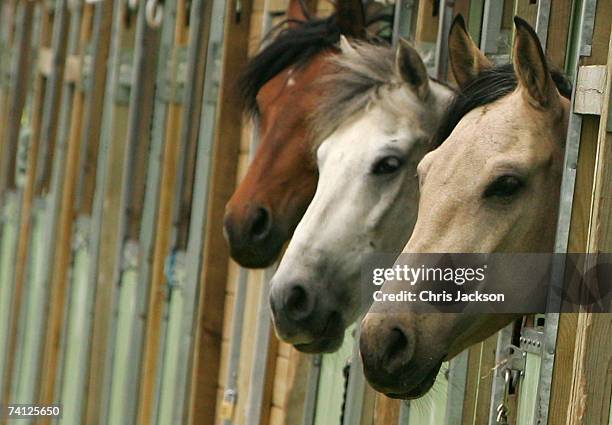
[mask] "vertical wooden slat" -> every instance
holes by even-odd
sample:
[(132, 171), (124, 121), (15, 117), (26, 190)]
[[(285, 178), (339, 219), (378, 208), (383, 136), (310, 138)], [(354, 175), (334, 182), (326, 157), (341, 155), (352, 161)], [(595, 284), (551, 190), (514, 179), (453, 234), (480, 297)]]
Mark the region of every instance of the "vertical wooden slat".
[(416, 30), (415, 39), (417, 43), (422, 42), (426, 42), (435, 43), (437, 37), (438, 27), (438, 17), (434, 15), (434, 1), (419, 1), (418, 6)]

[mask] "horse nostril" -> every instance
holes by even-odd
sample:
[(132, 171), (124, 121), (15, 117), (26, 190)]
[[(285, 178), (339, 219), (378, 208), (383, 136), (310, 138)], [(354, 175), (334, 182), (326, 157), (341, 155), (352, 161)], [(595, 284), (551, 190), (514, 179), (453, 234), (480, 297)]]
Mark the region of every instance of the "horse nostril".
[(289, 289), (285, 304), (287, 315), (294, 320), (301, 320), (306, 318), (310, 315), (313, 306), (310, 301), (308, 293), (302, 285), (296, 284)]
[(408, 338), (405, 332), (398, 327), (393, 327), (388, 334), (384, 353), (385, 363), (392, 369), (400, 368), (402, 364), (406, 363), (410, 360), (411, 354), (411, 349)]
[(261, 207), (256, 209), (252, 223), (251, 228), (251, 235), (253, 239), (257, 240), (261, 240), (265, 238), (269, 233), (271, 226), (270, 214), (266, 208)]

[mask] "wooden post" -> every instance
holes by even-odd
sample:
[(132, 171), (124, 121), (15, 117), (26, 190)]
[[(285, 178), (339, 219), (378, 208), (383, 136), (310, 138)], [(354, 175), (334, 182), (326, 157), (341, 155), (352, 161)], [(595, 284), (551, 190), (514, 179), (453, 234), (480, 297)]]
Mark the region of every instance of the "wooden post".
[[(612, 382), (610, 378), (610, 365), (612, 361), (612, 340), (608, 337), (612, 332), (612, 314), (595, 314), (588, 308), (582, 308), (578, 316), (572, 375), (572, 382), (567, 414), (567, 425), (607, 425), (610, 419), (610, 395), (612, 391)], [(586, 240), (586, 250), (590, 255), (612, 252), (612, 136), (609, 119), (612, 79), (612, 34), (608, 37), (607, 78), (603, 104), (596, 136), (596, 152), (593, 181), (591, 203)], [(594, 37), (605, 40), (606, 29), (610, 29), (610, 15), (603, 14), (603, 25), (596, 27)], [(594, 46), (591, 60), (595, 61), (601, 58), (602, 51)], [(592, 142), (594, 134), (586, 133), (587, 139), (582, 142)], [(574, 196), (580, 196), (580, 192), (576, 192)]]

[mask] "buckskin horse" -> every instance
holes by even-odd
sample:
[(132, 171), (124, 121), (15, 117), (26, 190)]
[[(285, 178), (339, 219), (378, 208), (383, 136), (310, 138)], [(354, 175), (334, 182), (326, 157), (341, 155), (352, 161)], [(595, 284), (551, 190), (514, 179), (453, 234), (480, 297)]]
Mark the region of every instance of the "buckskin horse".
[[(547, 253), (553, 249), (569, 109), (569, 84), (563, 76), (549, 67), (536, 33), (523, 19), (516, 17), (512, 64), (494, 67), (469, 37), (461, 18), (455, 20), (450, 32), (449, 51), (453, 73), (463, 89), (449, 109), (435, 142), (439, 147), (426, 155), (417, 167), (420, 189), (419, 212), (413, 233), (403, 252), (410, 253)], [(416, 314), (408, 302), (398, 314), (386, 314), (390, 306), (375, 301), (362, 323), (360, 347), (366, 377), (373, 387), (391, 397), (410, 399), (421, 397), (432, 387), (442, 362), (450, 359), (471, 345), (482, 340), (512, 321), (516, 316), (500, 314)], [(386, 281), (382, 292), (398, 291), (398, 282)]]

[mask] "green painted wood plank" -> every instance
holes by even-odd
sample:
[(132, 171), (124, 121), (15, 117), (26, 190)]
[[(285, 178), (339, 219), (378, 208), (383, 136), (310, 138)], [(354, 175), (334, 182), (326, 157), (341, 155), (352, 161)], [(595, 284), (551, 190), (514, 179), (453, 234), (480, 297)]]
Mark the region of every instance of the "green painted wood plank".
[(183, 401), (177, 399), (176, 383), (178, 378), (180, 355), (186, 341), (182, 339), (182, 327), (184, 319), (184, 314), (185, 296), (183, 288), (186, 276), (184, 272), (185, 268), (183, 261), (177, 261), (175, 268), (172, 274), (173, 282), (171, 291), (170, 300), (168, 307), (168, 320), (163, 359), (163, 368), (161, 373), (160, 398), (159, 411), (157, 417), (157, 424), (162, 425), (166, 424), (177, 423), (174, 417), (176, 404)]
[(531, 425), (534, 423), (535, 415), (535, 410), (540, 372), (541, 361), (541, 357), (533, 353), (527, 353), (526, 360), (525, 372), (520, 382), (517, 416), (517, 425)]
[(33, 212), (33, 222), (30, 249), (28, 272), (25, 295), (25, 306), (26, 310), (23, 337), (19, 344), (19, 355), (15, 365), (13, 381), (16, 385), (16, 390), (13, 394), (13, 403), (34, 403), (37, 389), (36, 382), (39, 368), (38, 362), (43, 337), (42, 333), (46, 300), (42, 266), (42, 259), (45, 254), (45, 232), (48, 228), (46, 221), (47, 213), (43, 202), (38, 202)]
[(352, 325), (345, 333), (344, 343), (337, 352), (330, 354), (323, 355), (321, 369), (314, 425), (326, 425), (340, 423), (340, 419), (342, 412), (342, 407), (345, 390), (345, 379), (343, 374), (343, 370), (347, 363), (351, 359), (355, 341), (352, 335), (356, 325)]
[[(7, 349), (13, 293), (13, 289), (14, 259), (16, 250), (18, 226), (17, 205), (18, 197), (16, 193), (12, 192), (4, 194), (5, 205), (2, 214), (3, 214), (0, 232), (0, 378), (4, 376), (4, 371), (7, 359)], [(0, 400), (3, 399), (2, 390), (3, 386), (0, 386)]]
[(131, 423), (127, 404), (130, 398), (128, 393), (131, 389), (129, 381), (131, 376), (129, 372), (134, 366), (131, 362), (131, 349), (133, 342), (134, 322), (138, 320), (136, 306), (138, 290), (138, 271), (136, 267), (128, 267), (123, 272), (119, 294), (118, 313), (113, 360), (112, 380), (110, 394), (110, 400), (108, 418), (108, 423), (118, 425)]
[(88, 275), (91, 261), (90, 254), (87, 244), (76, 242), (81, 246), (76, 249), (74, 260), (73, 273), (71, 281), (70, 304), (68, 310), (66, 348), (63, 370), (61, 401), (63, 408), (63, 415), (58, 424), (63, 425), (81, 425), (82, 406), (79, 401), (85, 389), (85, 379), (88, 360), (88, 344), (83, 343), (88, 338), (87, 316), (91, 314), (91, 307), (89, 303), (92, 287), (88, 285)]

